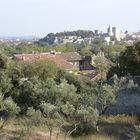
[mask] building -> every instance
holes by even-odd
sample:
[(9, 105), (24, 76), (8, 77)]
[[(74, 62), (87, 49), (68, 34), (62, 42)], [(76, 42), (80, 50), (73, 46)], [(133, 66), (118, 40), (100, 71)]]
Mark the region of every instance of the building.
[(32, 54), (22, 54), (14, 55), (13, 58), (15, 61), (19, 61), (30, 62), (42, 60), (47, 61), (52, 61), (60, 68), (67, 70), (80, 70), (81, 68), (81, 63), (82, 59), (80, 55), (76, 52), (66, 53), (57, 52), (53, 51), (49, 53)]
[(92, 64), (92, 56), (83, 56), (82, 60), (82, 64), (81, 67), (82, 65), (81, 70), (93, 70), (94, 68)]
[(113, 32), (111, 27), (110, 24), (107, 30), (107, 32), (109, 36), (113, 36)]
[(65, 53), (60, 53), (59, 55), (62, 57), (68, 62), (73, 65), (73, 69), (78, 70), (80, 70), (82, 66), (82, 58), (80, 54), (76, 52), (67, 52)]
[(95, 36), (100, 36), (101, 35), (101, 31), (99, 30), (95, 30), (94, 32)]
[(120, 41), (120, 30), (118, 28), (114, 27), (112, 29), (114, 38), (118, 41)]
[(105, 37), (104, 38), (104, 39), (108, 45), (109, 45), (109, 44), (111, 41), (111, 37), (107, 36)]

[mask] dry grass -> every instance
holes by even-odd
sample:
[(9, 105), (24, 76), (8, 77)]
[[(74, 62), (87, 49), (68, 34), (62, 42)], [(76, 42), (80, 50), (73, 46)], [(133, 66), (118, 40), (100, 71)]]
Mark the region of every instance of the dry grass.
[(94, 135), (84, 136), (76, 138), (71, 138), (67, 140), (118, 140), (116, 137), (110, 136), (103, 134), (105, 135), (96, 134)]
[[(102, 117), (100, 122), (99, 125), (99, 132), (91, 135), (86, 136), (82, 136), (73, 138), (67, 138), (67, 140), (123, 140), (128, 139), (126, 134), (129, 132), (133, 132), (135, 131), (134, 126), (135, 124), (139, 124), (139, 122), (138, 118), (134, 116), (118, 115), (116, 116), (111, 116), (105, 117), (107, 116)], [(11, 119), (8, 124), (4, 129), (5, 132), (4, 133), (8, 134), (8, 136), (12, 137), (12, 135), (14, 136), (18, 135), (19, 131), (23, 129), (25, 127), (24, 124), (24, 120), (22, 119)], [(32, 133), (30, 134), (30, 138), (27, 139), (35, 140), (39, 139), (42, 140), (48, 140), (49, 138), (49, 134), (45, 125), (41, 125), (39, 126), (33, 126), (32, 129)], [(60, 139), (63, 140), (63, 138)], [(5, 139), (8, 140), (10, 139)]]
[(120, 123), (133, 124), (137, 123), (139, 120), (138, 121), (138, 117), (134, 116), (124, 115), (118, 115), (116, 116), (112, 116), (102, 117), (103, 120), (110, 123)]

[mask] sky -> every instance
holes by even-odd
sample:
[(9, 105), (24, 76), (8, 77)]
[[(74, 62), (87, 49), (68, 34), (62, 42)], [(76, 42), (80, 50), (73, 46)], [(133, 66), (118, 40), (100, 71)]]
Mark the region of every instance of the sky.
[(51, 32), (71, 31), (81, 29), (88, 30), (92, 30), (99, 29), (105, 32), (108, 25), (115, 26), (124, 31), (126, 30), (131, 31), (140, 31), (140, 14), (139, 16), (140, 10), (139, 8), (140, 4), (140, 0), (0, 0), (0, 35), (7, 36), (35, 36), (42, 37), (46, 35)]

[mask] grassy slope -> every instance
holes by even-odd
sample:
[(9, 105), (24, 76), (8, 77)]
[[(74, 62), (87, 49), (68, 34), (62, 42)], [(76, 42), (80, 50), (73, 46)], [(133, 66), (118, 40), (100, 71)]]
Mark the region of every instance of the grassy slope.
[[(132, 136), (134, 133), (138, 136), (139, 134), (136, 130), (134, 126), (140, 124), (140, 123), (137, 117), (133, 116), (117, 115), (119, 116), (116, 116), (102, 117), (100, 123), (99, 130), (100, 131), (95, 133), (97, 134), (91, 134), (87, 136), (82, 136), (74, 138), (68, 138), (68, 140), (127, 140), (127, 139), (129, 140), (130, 134), (129, 137), (127, 136), (131, 131)], [(22, 131), (19, 130), (23, 129), (21, 130), (25, 130), (26, 127), (24, 125), (20, 120), (20, 126), (19, 123), (17, 120), (11, 120), (8, 124), (4, 129), (2, 132), (2, 130), (0, 131), (3, 135), (4, 136), (3, 139), (1, 134), (1, 138), (4, 140), (9, 140), (13, 138), (15, 139), (19, 134), (24, 136), (24, 131), (23, 132), (23, 134), (21, 133)], [(30, 136), (24, 139), (33, 140), (49, 140), (49, 134), (47, 128), (44, 126), (37, 126), (39, 127), (34, 126), (30, 131), (29, 135), (27, 136)], [(54, 133), (53, 140), (56, 139)], [(25, 131), (26, 135), (27, 133), (26, 132), (28, 131)], [(63, 140), (62, 137), (61, 140)]]

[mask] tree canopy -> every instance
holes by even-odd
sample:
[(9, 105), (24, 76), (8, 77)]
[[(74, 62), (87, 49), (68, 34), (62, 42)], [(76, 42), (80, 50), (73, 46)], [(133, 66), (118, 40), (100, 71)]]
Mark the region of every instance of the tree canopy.
[(121, 53), (121, 55), (119, 59), (120, 59), (120, 69), (122, 74), (124, 75), (128, 74), (135, 75), (140, 75), (140, 42), (138, 42), (132, 46), (128, 46), (125, 51)]

